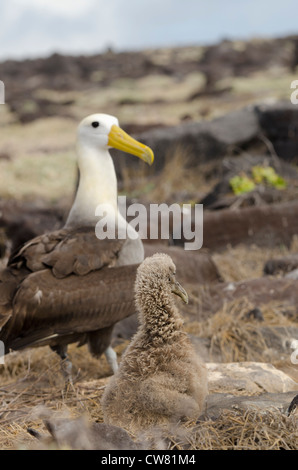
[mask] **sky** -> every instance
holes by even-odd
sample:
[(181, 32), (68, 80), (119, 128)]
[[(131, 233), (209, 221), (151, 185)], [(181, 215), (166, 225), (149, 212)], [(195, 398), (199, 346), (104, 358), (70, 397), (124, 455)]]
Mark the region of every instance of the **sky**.
[(55, 52), (70, 54), (91, 54), (101, 52), (110, 47), (117, 51), (215, 43), (223, 39), (248, 39), (254, 37), (280, 37), (290, 34), (298, 34), (297, 9), (297, 0), (138, 0), (0, 0), (0, 60), (45, 57)]

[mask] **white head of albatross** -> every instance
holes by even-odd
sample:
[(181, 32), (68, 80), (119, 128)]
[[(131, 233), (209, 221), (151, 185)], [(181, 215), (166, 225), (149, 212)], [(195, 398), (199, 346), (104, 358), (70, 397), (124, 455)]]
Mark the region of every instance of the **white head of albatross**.
[(95, 216), (96, 207), (100, 204), (109, 204), (117, 213), (117, 180), (114, 165), (109, 150), (111, 148), (122, 150), (138, 157), (150, 165), (153, 163), (154, 157), (152, 150), (148, 147), (134, 139), (126, 133), (120, 128), (117, 118), (104, 114), (92, 114), (81, 121), (78, 127), (77, 142), (78, 163), (80, 175), (80, 179), (75, 201), (67, 219), (66, 226), (71, 227), (95, 224), (97, 220)]

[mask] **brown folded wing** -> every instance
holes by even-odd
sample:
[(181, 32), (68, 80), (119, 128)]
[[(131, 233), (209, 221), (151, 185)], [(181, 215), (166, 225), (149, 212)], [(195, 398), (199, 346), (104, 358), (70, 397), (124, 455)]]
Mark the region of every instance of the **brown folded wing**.
[(126, 240), (97, 240), (93, 227), (73, 230), (63, 229), (37, 237), (24, 245), (20, 250), (11, 256), (7, 267), (2, 273), (0, 281), (0, 339), (4, 342), (6, 350), (15, 349), (42, 344), (54, 344), (57, 337), (69, 335), (74, 339), (84, 333), (101, 329), (114, 325), (118, 321), (134, 313), (134, 284), (137, 265), (116, 267), (118, 256)]
[(13, 305), (13, 314), (6, 324), (4, 330), (0, 333), (0, 337), (4, 341), (6, 348), (17, 349), (38, 343), (49, 344), (55, 343), (54, 337), (79, 333), (84, 333), (101, 329), (111, 326), (122, 319), (134, 313), (134, 284), (137, 265), (101, 269), (100, 271), (92, 272), (85, 276), (71, 275), (63, 279), (56, 279), (49, 270), (45, 270), (31, 274), (23, 281), (14, 298)]
[(84, 227), (79, 229), (63, 229), (39, 236), (27, 243), (16, 253), (11, 256), (8, 265), (16, 268), (25, 267), (32, 272), (43, 270), (45, 267), (49, 267), (56, 278), (62, 278), (67, 276), (72, 273), (80, 275), (84, 275), (90, 272), (101, 268), (105, 266), (113, 266), (116, 264), (119, 252), (123, 247), (125, 240), (111, 239), (100, 240), (96, 237), (94, 227)]

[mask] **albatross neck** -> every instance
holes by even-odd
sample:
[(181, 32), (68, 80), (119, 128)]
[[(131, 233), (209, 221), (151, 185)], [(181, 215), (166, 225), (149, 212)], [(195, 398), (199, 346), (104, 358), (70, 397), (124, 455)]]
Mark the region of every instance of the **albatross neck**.
[(161, 288), (159, 292), (153, 290), (149, 293), (148, 291), (140, 294), (137, 289), (136, 299), (139, 312), (139, 319), (146, 336), (149, 336), (153, 342), (157, 341), (158, 343), (166, 334), (168, 341), (171, 337), (175, 337), (181, 334), (181, 328), (183, 324), (183, 320), (170, 293), (165, 293), (166, 289)]
[(100, 149), (78, 143), (77, 149), (78, 153), (78, 164), (80, 175), (79, 184), (74, 203), (67, 219), (66, 226), (89, 225), (95, 224), (99, 219), (95, 215), (96, 208), (100, 204), (109, 204), (113, 210), (117, 213), (117, 180), (114, 165), (110, 154), (108, 150), (103, 148)]

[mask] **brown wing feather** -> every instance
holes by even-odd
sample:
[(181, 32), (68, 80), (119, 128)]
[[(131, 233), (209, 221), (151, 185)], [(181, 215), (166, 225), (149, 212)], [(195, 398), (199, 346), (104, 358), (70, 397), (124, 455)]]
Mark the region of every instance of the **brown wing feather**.
[(27, 275), (27, 269), (20, 269), (4, 268), (0, 273), (0, 333), (1, 330), (12, 314), (12, 304), (14, 296), (18, 286)]
[(0, 332), (0, 339), (5, 343), (6, 349), (18, 349), (46, 339), (53, 335), (69, 335), (97, 330), (111, 326), (122, 319), (134, 313), (134, 287), (137, 265), (132, 265), (123, 267), (107, 268), (92, 272), (84, 276), (71, 275), (62, 279), (57, 279), (49, 270), (45, 270), (30, 274), (21, 284), (15, 296), (13, 303), (13, 314), (6, 324), (4, 330)]
[[(39, 273), (47, 268), (49, 280), (52, 275), (52, 288), (59, 289), (60, 283), (54, 288), (54, 279), (62, 279), (75, 274), (81, 278), (90, 273), (108, 266), (114, 266), (117, 262), (118, 256), (126, 240), (98, 240), (95, 234), (94, 227), (84, 227), (79, 229), (62, 229), (38, 236), (23, 245), (18, 251), (11, 255), (6, 269), (0, 273), (0, 329), (0, 340), (3, 336), (7, 339), (7, 331), (6, 324), (13, 315), (9, 330), (12, 333), (12, 325), (26, 318), (28, 313), (26, 302), (32, 307), (30, 296), (32, 292), (28, 290), (28, 297), (24, 294), (26, 286), (30, 286), (32, 273)], [(12, 305), (14, 297), (18, 291), (20, 284), (23, 297), (19, 296), (18, 310), (16, 312)], [(61, 307), (58, 303), (55, 308), (59, 310), (62, 316)], [(63, 297), (62, 293), (65, 288), (61, 287), (61, 298)], [(26, 312), (22, 317), (21, 308)], [(24, 305), (19, 302), (23, 299)], [(15, 318), (20, 314), (20, 319)]]
[(51, 268), (53, 275), (58, 278), (63, 278), (73, 273), (78, 275), (83, 276), (94, 270), (100, 269), (105, 266), (112, 266), (116, 264), (117, 258), (125, 240), (99, 240), (95, 234), (94, 227), (85, 227), (78, 229), (63, 229), (39, 236), (27, 243), (16, 253), (10, 259), (8, 265), (15, 268), (25, 267), (30, 271), (34, 272), (42, 270), (46, 267)]

